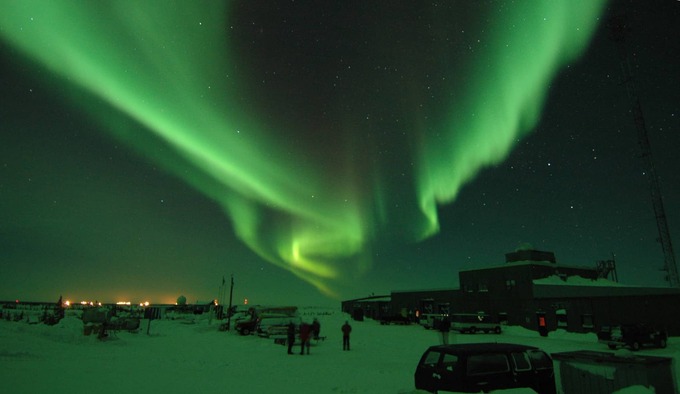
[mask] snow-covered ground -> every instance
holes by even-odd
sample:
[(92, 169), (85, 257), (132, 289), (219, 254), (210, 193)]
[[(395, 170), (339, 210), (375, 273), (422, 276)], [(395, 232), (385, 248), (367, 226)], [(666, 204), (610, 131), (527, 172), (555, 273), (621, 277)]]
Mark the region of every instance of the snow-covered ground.
[[(353, 328), (350, 351), (343, 351), (340, 327), (349, 316), (338, 311), (319, 308), (301, 308), (301, 318), (310, 322), (315, 316), (321, 321), (321, 334), (326, 340), (312, 346), (310, 355), (301, 356), (297, 345), (294, 355), (288, 355), (286, 347), (256, 336), (241, 336), (232, 331), (218, 331), (218, 321), (209, 322), (205, 315), (189, 316), (194, 320), (153, 320), (150, 326), (150, 335), (146, 335), (147, 321), (142, 321), (139, 333), (120, 332), (103, 341), (83, 334), (83, 322), (76, 316), (68, 316), (55, 326), (0, 320), (0, 392), (7, 393), (336, 393), (415, 393), (413, 374), (419, 358), (428, 346), (439, 343), (438, 333), (418, 326), (383, 326), (369, 319), (363, 322), (349, 321)], [(598, 344), (595, 334), (575, 334), (559, 331), (550, 333), (547, 338), (519, 327), (507, 327), (503, 334), (450, 335), (452, 343), (497, 341), (535, 345), (550, 353), (585, 349), (608, 351), (605, 346)], [(680, 376), (677, 362), (680, 357), (680, 338), (671, 338), (667, 349), (645, 349), (638, 354), (674, 357), (675, 376)], [(627, 394), (652, 391), (637, 387), (620, 391)], [(529, 390), (515, 390), (511, 392), (533, 392)]]

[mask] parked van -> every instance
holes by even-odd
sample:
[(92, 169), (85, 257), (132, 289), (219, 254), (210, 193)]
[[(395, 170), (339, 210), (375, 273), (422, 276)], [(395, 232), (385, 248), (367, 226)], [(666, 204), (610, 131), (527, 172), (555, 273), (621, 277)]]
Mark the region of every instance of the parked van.
[(501, 334), (501, 327), (500, 323), (489, 315), (482, 313), (462, 313), (458, 314), (454, 314), (450, 315), (451, 329), (463, 333), (469, 333), (473, 334), (480, 331), (487, 333), (494, 332), (492, 333)]
[(477, 343), (473, 344), (440, 345), (427, 348), (415, 370), (415, 383), (416, 389), (432, 392), (443, 391), (468, 392), (474, 393), (516, 388), (530, 388), (540, 394), (554, 394), (556, 390), (552, 359), (547, 353), (535, 347), (515, 344), (497, 343)]

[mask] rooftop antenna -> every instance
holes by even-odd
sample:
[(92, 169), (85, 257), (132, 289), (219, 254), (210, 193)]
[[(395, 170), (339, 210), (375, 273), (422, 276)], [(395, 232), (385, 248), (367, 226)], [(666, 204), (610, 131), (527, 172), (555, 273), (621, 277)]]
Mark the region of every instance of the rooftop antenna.
[(664, 257), (664, 264), (663, 269), (666, 273), (666, 279), (671, 287), (680, 288), (680, 280), (673, 250), (658, 177), (656, 173), (644, 118), (636, 86), (626, 43), (626, 39), (631, 29), (622, 15), (616, 15), (609, 20), (609, 26), (611, 37), (618, 45), (621, 69), (624, 83), (626, 87), (637, 132), (638, 141), (648, 180), (659, 235), (659, 239)]
[(611, 274), (611, 280), (618, 283), (618, 277), (616, 269), (615, 255), (612, 252), (612, 258), (609, 260), (603, 260), (597, 261), (596, 265), (598, 274), (598, 278), (608, 279)]

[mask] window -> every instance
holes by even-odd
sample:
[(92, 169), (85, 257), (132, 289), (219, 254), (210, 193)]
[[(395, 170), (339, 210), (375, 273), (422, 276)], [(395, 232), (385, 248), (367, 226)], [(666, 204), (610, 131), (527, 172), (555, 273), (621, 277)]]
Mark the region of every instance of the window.
[(472, 355), (468, 357), (467, 364), (467, 375), (479, 375), (508, 372), (510, 370), (508, 360), (505, 354), (499, 353), (491, 353), (487, 354)]
[(552, 361), (548, 355), (542, 351), (536, 350), (529, 350), (527, 353), (532, 364), (536, 370), (545, 369), (552, 369), (553, 367)]
[(445, 353), (442, 361), (442, 365), (445, 369), (449, 371), (454, 371), (457, 367), (457, 363), (458, 365), (459, 358), (457, 355), (451, 354), (447, 354)]
[(436, 365), (440, 359), (441, 353), (437, 351), (432, 351), (427, 354), (423, 363), (423, 365), (431, 367), (437, 366)]
[(506, 289), (511, 290), (509, 289), (513, 289), (516, 285), (516, 281), (513, 279), (509, 279), (511, 280), (506, 280)]
[(568, 327), (568, 325), (567, 314), (566, 309), (558, 309), (557, 311), (556, 309), (556, 314), (557, 324), (558, 328), (564, 328)]
[(478, 291), (481, 292), (488, 292), (488, 285), (485, 283), (479, 283), (478, 286)]
[(594, 326), (594, 322), (593, 315), (591, 314), (583, 314), (581, 317), (582, 323), (582, 327), (585, 328), (593, 328)]
[(511, 354), (515, 367), (515, 371), (527, 371), (531, 369), (531, 365), (528, 357), (525, 352), (513, 352)]

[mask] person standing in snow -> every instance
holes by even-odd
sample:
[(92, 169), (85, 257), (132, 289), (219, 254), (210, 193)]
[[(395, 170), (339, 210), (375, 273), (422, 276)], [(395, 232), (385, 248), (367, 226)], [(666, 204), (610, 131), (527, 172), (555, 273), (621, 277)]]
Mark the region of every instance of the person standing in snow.
[(304, 355), (305, 346), (307, 350), (307, 354), (309, 355), (310, 345), (310, 341), (311, 327), (309, 324), (305, 323), (301, 323), (300, 328), (300, 332), (301, 348), (300, 355)]
[(442, 344), (447, 345), (449, 342), (449, 334), (451, 326), (451, 323), (447, 315), (440, 321), (439, 326), (439, 331), (441, 332), (442, 340)]
[(318, 320), (319, 319), (314, 318), (313, 322), (311, 326), (312, 336), (312, 338), (317, 340), (319, 339), (320, 331), (320, 324)]
[(295, 333), (296, 329), (295, 328), (295, 324), (291, 321), (290, 320), (287, 330), (288, 353), (289, 354), (293, 354), (292, 349), (293, 346), (295, 341)]
[(351, 326), (349, 325), (348, 321), (345, 321), (345, 323), (342, 327), (343, 339), (343, 350), (350, 350), (350, 334), (352, 330)]

